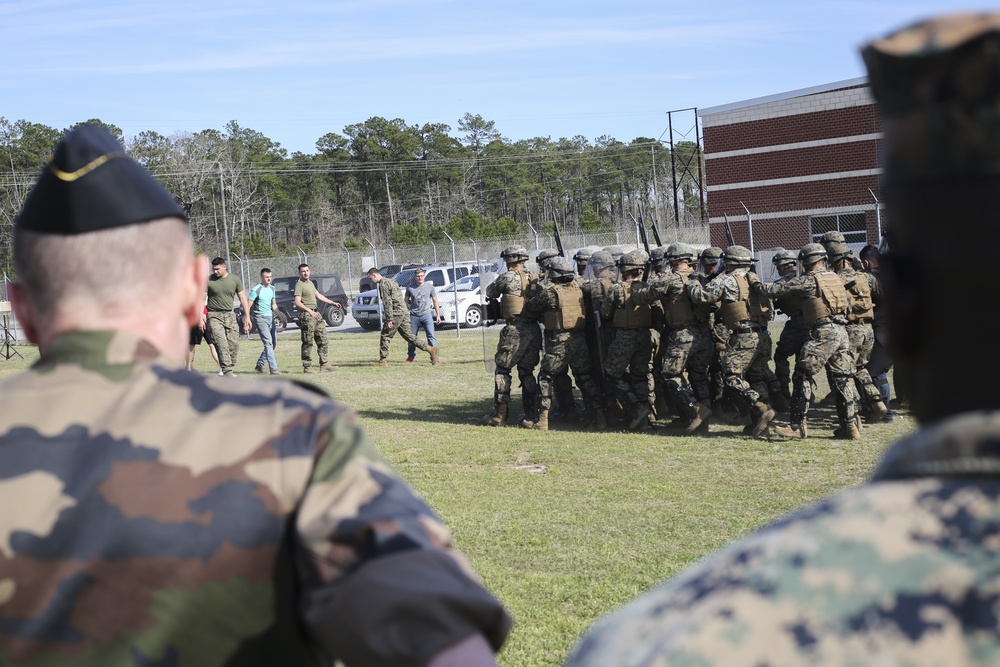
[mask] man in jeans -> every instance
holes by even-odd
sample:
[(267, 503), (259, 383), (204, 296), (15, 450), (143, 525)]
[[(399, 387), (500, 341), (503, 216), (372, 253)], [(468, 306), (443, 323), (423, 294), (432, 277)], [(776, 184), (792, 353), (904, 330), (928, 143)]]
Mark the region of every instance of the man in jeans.
[[(405, 302), (410, 314), (411, 329), (415, 337), (422, 327), (426, 335), (428, 346), (436, 347), (435, 324), (441, 324), (441, 317), (440, 308), (434, 285), (425, 281), (425, 270), (419, 267), (414, 274), (415, 286), (406, 287)], [(415, 357), (416, 347), (413, 342), (409, 342), (406, 362), (411, 363)], [(440, 359), (436, 359), (436, 363), (440, 363)], [(435, 314), (432, 318), (432, 308)]]
[(274, 289), (271, 285), (273, 277), (272, 272), (269, 268), (263, 268), (260, 273), (261, 282), (252, 288), (249, 297), (251, 305), (251, 314), (263, 344), (263, 349), (256, 365), (256, 373), (264, 373), (265, 366), (270, 369), (270, 374), (275, 375), (280, 374), (277, 364), (274, 351), (276, 344), (276, 329), (274, 315), (277, 310), (276, 294)]

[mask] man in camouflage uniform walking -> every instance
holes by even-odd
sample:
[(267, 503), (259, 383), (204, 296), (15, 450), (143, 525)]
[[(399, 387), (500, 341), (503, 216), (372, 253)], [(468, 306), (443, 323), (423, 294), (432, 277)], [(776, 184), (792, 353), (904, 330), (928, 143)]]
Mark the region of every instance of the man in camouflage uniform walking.
[[(1000, 664), (1000, 626), (997, 609), (996, 526), (1000, 508), (1000, 418), (1000, 357), (989, 340), (973, 336), (956, 346), (955, 331), (994, 331), (998, 319), (979, 290), (959, 289), (940, 272), (940, 243), (930, 241), (944, 229), (988, 249), (1000, 246), (1000, 173), (996, 157), (1000, 154), (1000, 16), (997, 12), (940, 17), (914, 25), (866, 47), (863, 51), (884, 134), (881, 196), (892, 216), (892, 249), (880, 269), (897, 362), (908, 365), (907, 385), (920, 429), (888, 448), (869, 483), (826, 498), (718, 551), (598, 624), (578, 645), (566, 667), (606, 667), (610, 665), (685, 665), (741, 667), (763, 665), (891, 665), (899, 667), (983, 666)], [(993, 285), (997, 265), (985, 260), (962, 268), (962, 285)]]
[(774, 411), (746, 377), (763, 378), (771, 355), (771, 345), (766, 323), (771, 317), (769, 300), (759, 298), (751, 289), (752, 283), (759, 283), (759, 278), (750, 271), (754, 259), (747, 248), (735, 245), (728, 247), (723, 255), (725, 270), (705, 285), (696, 280), (689, 280), (686, 285), (691, 301), (696, 304), (722, 303), (717, 314), (732, 333), (720, 360), (725, 384), (733, 401), (748, 417), (747, 432), (755, 437), (767, 435), (769, 424), (775, 415)]
[(311, 270), (307, 263), (298, 266), (299, 279), (295, 285), (293, 296), (295, 306), (299, 311), (297, 323), (300, 330), (301, 350), (300, 355), (304, 373), (313, 373), (312, 364), (312, 348), (315, 343), (320, 364), (319, 368), (321, 372), (333, 371), (334, 367), (328, 363), (329, 343), (326, 331), (326, 322), (318, 308), (318, 302), (322, 301), (331, 305), (342, 306), (321, 293), (310, 278)]
[(660, 303), (666, 321), (660, 365), (657, 369), (670, 401), (681, 418), (681, 424), (687, 433), (707, 432), (708, 419), (711, 414), (711, 395), (709, 372), (713, 354), (713, 343), (710, 329), (711, 305), (693, 304), (685, 286), (694, 272), (694, 251), (688, 244), (676, 243), (668, 247), (664, 259), (667, 270), (654, 276), (644, 293), (636, 294), (637, 302), (655, 301)]
[(392, 338), (398, 332), (406, 342), (429, 354), (431, 365), (437, 365), (438, 348), (434, 346), (429, 346), (414, 335), (411, 328), (409, 314), (399, 285), (394, 281), (381, 275), (377, 268), (371, 268), (367, 274), (370, 280), (376, 285), (384, 319), (383, 326), (381, 332), (379, 350), (379, 360), (371, 365), (383, 367), (388, 366), (388, 357)]
[(525, 270), (524, 265), (529, 256), (524, 246), (510, 246), (500, 253), (507, 266), (507, 271), (496, 278), (485, 290), (488, 298), (500, 301), (502, 315), (505, 320), (505, 325), (500, 334), (495, 357), (495, 376), (494, 411), (483, 418), (483, 423), (489, 426), (503, 426), (508, 419), (510, 398), (512, 386), (512, 370), (516, 365), (521, 388), (523, 412), (526, 420), (534, 422), (538, 419), (538, 386), (533, 371), (538, 364), (542, 345), (541, 332), (536, 312), (526, 305), (528, 286), (538, 279), (536, 275)]
[(574, 379), (580, 388), (588, 413), (593, 416), (596, 430), (604, 430), (606, 426), (603, 410), (601, 391), (594, 376), (589, 354), (586, 346), (584, 300), (583, 292), (578, 281), (574, 279), (575, 267), (571, 260), (556, 256), (548, 262), (548, 280), (539, 284), (539, 288), (528, 297), (526, 306), (541, 313), (545, 328), (544, 333), (545, 348), (538, 379), (541, 407), (537, 420), (521, 422), (524, 427), (548, 431), (550, 413), (556, 380), (572, 369)]
[(835, 437), (845, 439), (860, 438), (857, 415), (858, 398), (853, 384), (854, 360), (845, 326), (851, 306), (851, 302), (841, 277), (827, 268), (825, 250), (822, 245), (813, 243), (803, 247), (798, 255), (805, 274), (793, 279), (769, 284), (756, 283), (755, 289), (771, 297), (797, 296), (803, 299), (803, 314), (806, 325), (810, 327), (810, 337), (801, 350), (792, 379), (793, 389), (789, 412), (791, 421), (788, 427), (777, 427), (776, 432), (785, 436), (805, 438), (808, 432), (806, 419), (812, 395), (812, 378), (825, 367), (831, 379), (831, 388), (835, 393), (839, 427), (835, 432)]
[(642, 274), (649, 261), (645, 251), (635, 250), (622, 255), (618, 262), (621, 279), (612, 286), (602, 306), (602, 316), (613, 324), (613, 334), (604, 369), (608, 384), (612, 386), (621, 404), (629, 414), (628, 429), (648, 428), (648, 419), (652, 411), (648, 392), (652, 357), (652, 342), (650, 333), (651, 313), (649, 305), (639, 303), (633, 296), (633, 292), (643, 290)]
[[(350, 410), (321, 394), (280, 380), (225, 380), (188, 371), (182, 366), (190, 327), (200, 319), (208, 270), (204, 256), (195, 257), (190, 231), (176, 200), (101, 127), (83, 124), (64, 136), (15, 221), (13, 252), (18, 281), (10, 290), (19, 323), (41, 353), (37, 365), (0, 383), (0, 497), (5, 498), (0, 535), (0, 665), (24, 665), (329, 665), (337, 661), (353, 665), (495, 664), (489, 648), (498, 649), (511, 625), (500, 604), (478, 584), (464, 557), (454, 551), (446, 527), (374, 449)], [(92, 307), (81, 314), (81, 298)]]
[(872, 273), (855, 271), (853, 267), (853, 256), (849, 246), (839, 243), (834, 243), (829, 246), (828, 251), (832, 269), (840, 275), (851, 297), (852, 307), (847, 317), (848, 321), (846, 328), (855, 365), (854, 381), (861, 407), (860, 413), (870, 422), (880, 422), (887, 412), (880, 393), (866, 367), (870, 359), (874, 343), (874, 333), (872, 327), (875, 303), (881, 300), (881, 287)]
[[(800, 351), (808, 340), (810, 328), (804, 322), (802, 310), (802, 296), (786, 294), (773, 299), (775, 308), (788, 317), (782, 329), (773, 355), (775, 371), (780, 393), (785, 398), (786, 407), (791, 398), (790, 386), (792, 373), (789, 358), (794, 357), (798, 360)], [(772, 261), (779, 275), (776, 284), (794, 280), (797, 276), (797, 254), (791, 250), (779, 249), (775, 254)]]

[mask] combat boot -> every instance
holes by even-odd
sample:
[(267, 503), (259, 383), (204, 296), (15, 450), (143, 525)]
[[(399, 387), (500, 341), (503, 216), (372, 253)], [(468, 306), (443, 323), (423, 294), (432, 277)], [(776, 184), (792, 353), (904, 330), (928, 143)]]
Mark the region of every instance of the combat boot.
[(707, 420), (712, 414), (712, 410), (706, 405), (702, 403), (697, 403), (695, 406), (695, 415), (691, 421), (684, 430), (688, 434), (695, 433), (705, 423), (707, 427)]
[(853, 420), (835, 430), (833, 438), (837, 439), (846, 440), (853, 440), (860, 439), (861, 435), (857, 427), (855, 419)]
[(648, 425), (648, 418), (651, 413), (651, 407), (646, 403), (636, 405), (635, 414), (629, 425), (629, 430), (634, 430), (640, 427), (644, 430)]
[(430, 356), (430, 361), (433, 366), (439, 363), (438, 352), (438, 346), (428, 346), (427, 350)]
[(751, 418), (755, 420), (751, 434), (754, 437), (761, 437), (767, 433), (770, 423), (775, 416), (775, 412), (765, 403), (758, 401), (752, 406), (751, 413)]
[(532, 426), (533, 429), (543, 431), (548, 431), (548, 424), (549, 410), (543, 409), (539, 411), (538, 419)]
[(883, 421), (888, 412), (886, 404), (881, 399), (873, 402), (870, 413), (867, 419), (868, 423), (877, 423)]
[(803, 439), (808, 438), (808, 433), (806, 421), (804, 419), (797, 428), (790, 424), (787, 426), (778, 426), (773, 429), (775, 433), (782, 436)]
[(386, 359), (380, 359), (379, 361), (371, 363), (371, 366), (376, 367), (384, 367), (388, 366), (388, 360)]
[(320, 372), (330, 372), (334, 371), (337, 367), (327, 363), (322, 363), (319, 368)]
[(306, 374), (310, 374), (315, 373), (315, 372), (311, 366), (304, 366), (303, 369), (303, 373)]
[(498, 403), (495, 407), (494, 412), (483, 417), (482, 422), (484, 425), (496, 427), (500, 427), (505, 425), (508, 415), (508, 403)]

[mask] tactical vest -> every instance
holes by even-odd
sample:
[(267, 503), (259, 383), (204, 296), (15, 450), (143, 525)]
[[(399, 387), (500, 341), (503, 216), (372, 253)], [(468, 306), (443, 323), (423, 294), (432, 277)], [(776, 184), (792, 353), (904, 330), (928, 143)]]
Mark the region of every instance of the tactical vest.
[(741, 324), (748, 321), (757, 324), (765, 324), (773, 318), (773, 311), (769, 299), (751, 290), (749, 283), (745, 275), (734, 273), (731, 276), (735, 279), (739, 292), (739, 301), (730, 302), (722, 305), (719, 310), (725, 325), (731, 330), (735, 329)]
[(525, 303), (524, 294), (527, 288), (529, 278), (526, 272), (518, 270), (514, 272), (520, 280), (520, 289), (518, 294), (514, 294), (510, 292), (505, 292), (501, 297), (501, 313), (504, 319), (508, 319), (520, 316), (523, 312)]
[(811, 274), (817, 282), (818, 296), (806, 299), (803, 303), (803, 315), (805, 323), (810, 326), (821, 320), (837, 316), (846, 317), (850, 303), (847, 292), (842, 279), (838, 274), (831, 271), (821, 271)]
[(841, 275), (846, 279), (853, 279), (855, 282), (854, 286), (849, 290), (852, 302), (850, 310), (847, 317), (849, 322), (870, 322), (874, 317), (874, 306), (872, 297), (871, 286), (864, 274), (855, 272), (848, 275)]
[(555, 310), (547, 310), (543, 316), (543, 322), (546, 330), (560, 331), (581, 330), (585, 328), (584, 298), (583, 290), (574, 282), (553, 285), (557, 304)]
[(695, 314), (692, 307), (692, 303), (688, 295), (686, 286), (691, 272), (674, 272), (681, 278), (683, 287), (682, 292), (678, 298), (668, 303), (665, 309), (666, 320), (672, 326), (677, 327), (681, 327), (693, 324), (697, 321)]
[(649, 305), (637, 305), (632, 295), (632, 283), (627, 281), (620, 283), (624, 290), (625, 297), (624, 302), (615, 309), (612, 322), (615, 327), (625, 329), (642, 329), (651, 327), (651, 311)]

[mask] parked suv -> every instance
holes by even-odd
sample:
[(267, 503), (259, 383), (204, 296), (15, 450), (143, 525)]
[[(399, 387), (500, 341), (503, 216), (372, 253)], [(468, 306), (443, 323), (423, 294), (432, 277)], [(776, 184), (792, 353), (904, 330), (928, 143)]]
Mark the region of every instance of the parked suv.
[[(475, 262), (457, 262), (453, 268), (452, 263), (422, 266), (425, 272), (425, 282), (432, 284), (438, 288), (443, 288), (461, 278), (479, 272)], [(381, 306), (379, 301), (377, 289), (373, 288), (358, 295), (352, 305), (352, 314), (362, 328), (369, 330), (379, 329), (381, 325)], [(413, 277), (419, 265), (414, 267), (405, 269), (392, 277), (404, 291), (406, 287), (415, 285)]]
[[(309, 277), (316, 286), (318, 291), (333, 301), (340, 303), (342, 307), (334, 306), (318, 300), (318, 309), (328, 325), (334, 327), (342, 326), (345, 318), (345, 313), (349, 300), (338, 274), (313, 274)], [(295, 321), (300, 313), (294, 304), (294, 294), (295, 284), (300, 279), (296, 276), (277, 278), (273, 280), (278, 308), (288, 321)]]
[[(387, 265), (378, 269), (380, 274), (384, 277), (393, 278), (404, 270), (418, 267), (422, 264), (414, 263), (408, 263), (406, 264), (393, 264)], [(375, 288), (374, 284), (366, 274), (361, 277), (359, 284), (359, 293), (368, 291)]]

